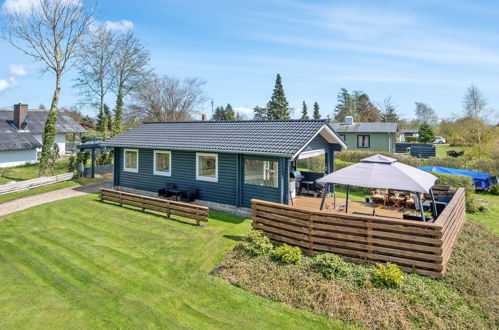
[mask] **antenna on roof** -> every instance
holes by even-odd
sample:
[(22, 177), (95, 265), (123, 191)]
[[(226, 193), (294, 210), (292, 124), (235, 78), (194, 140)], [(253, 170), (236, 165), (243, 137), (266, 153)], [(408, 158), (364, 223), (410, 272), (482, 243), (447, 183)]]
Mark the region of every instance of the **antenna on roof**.
[(212, 98), (211, 101), (211, 114), (213, 118), (214, 112), (214, 102)]

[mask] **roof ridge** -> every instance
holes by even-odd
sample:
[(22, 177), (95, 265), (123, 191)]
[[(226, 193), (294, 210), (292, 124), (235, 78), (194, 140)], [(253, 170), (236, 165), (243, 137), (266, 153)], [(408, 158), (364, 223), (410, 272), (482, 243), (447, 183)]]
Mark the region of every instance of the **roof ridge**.
[(162, 121), (152, 122), (154, 121), (143, 122), (143, 124), (170, 124), (177, 123), (175, 124), (182, 123), (240, 123), (263, 122), (318, 122), (326, 123), (328, 119), (284, 119), (266, 120), (263, 119), (259, 120), (210, 120), (202, 121), (204, 120), (181, 121)]

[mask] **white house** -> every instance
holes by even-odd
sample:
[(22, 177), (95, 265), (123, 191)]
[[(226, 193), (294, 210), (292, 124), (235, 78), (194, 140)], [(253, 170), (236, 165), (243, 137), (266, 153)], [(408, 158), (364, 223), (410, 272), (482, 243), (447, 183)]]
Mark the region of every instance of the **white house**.
[[(26, 164), (27, 163), (35, 163), (41, 150), (42, 142), (42, 135), (48, 114), (47, 110), (28, 110), (28, 105), (24, 104), (15, 104), (13, 110), (0, 110), (0, 167), (8, 167)], [(58, 146), (60, 155), (64, 155), (66, 146), (66, 134), (81, 134), (87, 131), (69, 116), (59, 113), (56, 126), (57, 133), (55, 137), (55, 142)]]

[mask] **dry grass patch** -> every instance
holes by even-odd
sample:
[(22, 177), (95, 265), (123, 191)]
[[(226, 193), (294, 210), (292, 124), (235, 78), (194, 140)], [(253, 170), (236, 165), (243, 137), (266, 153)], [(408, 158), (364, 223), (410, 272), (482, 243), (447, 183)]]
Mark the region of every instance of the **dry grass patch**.
[(348, 270), (345, 275), (328, 280), (314, 267), (313, 258), (305, 257), (297, 265), (285, 265), (273, 261), (269, 255), (255, 257), (248, 254), (240, 245), (228, 252), (220, 268), (219, 276), (237, 286), (276, 301), (362, 326), (377, 328), (416, 328), (427, 327), (444, 329), (453, 328), (495, 328), (497, 324), (497, 293), (495, 287), (496, 279), (498, 238), (481, 225), (476, 223), (466, 223), (457, 245), (446, 277), (442, 281), (414, 274), (404, 274), (404, 283), (398, 288), (379, 288), (372, 285), (372, 265), (347, 263)]

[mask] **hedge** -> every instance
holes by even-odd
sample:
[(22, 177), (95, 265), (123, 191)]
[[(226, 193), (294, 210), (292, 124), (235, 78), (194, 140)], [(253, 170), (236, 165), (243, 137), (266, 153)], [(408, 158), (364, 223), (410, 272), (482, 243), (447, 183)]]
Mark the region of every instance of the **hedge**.
[(436, 185), (440, 185), (457, 187), (461, 187), (465, 188), (466, 210), (467, 212), (472, 213), (476, 212), (478, 210), (476, 204), (475, 198), (473, 193), (475, 189), (472, 178), (463, 176), (459, 176), (439, 173), (430, 172), (437, 177)]

